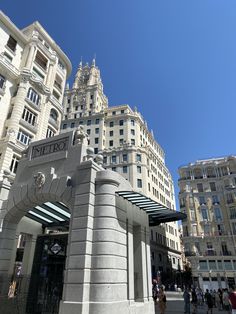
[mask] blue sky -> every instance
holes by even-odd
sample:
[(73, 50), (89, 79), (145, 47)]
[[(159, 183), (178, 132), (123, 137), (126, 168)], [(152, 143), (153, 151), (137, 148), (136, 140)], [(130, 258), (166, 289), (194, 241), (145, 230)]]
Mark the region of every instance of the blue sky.
[(0, 9), (4, 11), (18, 27), (22, 28), (34, 21), (38, 20), (69, 57), (73, 65), (73, 72), (70, 79), (72, 81), (81, 56), (85, 62), (90, 62), (96, 52), (97, 64), (101, 70), (105, 93), (108, 97), (110, 105), (128, 104), (132, 107), (136, 106), (148, 122), (149, 129), (153, 129), (156, 138), (166, 152), (166, 161), (175, 181), (177, 195), (177, 168), (181, 165), (200, 159), (235, 154), (236, 78), (236, 0), (99, 0), (38, 1), (32, 0), (22, 1), (0, 0)]

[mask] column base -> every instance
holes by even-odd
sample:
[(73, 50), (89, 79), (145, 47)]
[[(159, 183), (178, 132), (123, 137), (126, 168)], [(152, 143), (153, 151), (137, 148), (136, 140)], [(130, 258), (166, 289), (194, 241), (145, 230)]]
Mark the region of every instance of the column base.
[(59, 314), (79, 314), (77, 313), (86, 314), (142, 314), (155, 314), (154, 308), (154, 304), (152, 300), (146, 303), (140, 302), (135, 302), (131, 304), (127, 301), (105, 303), (103, 302), (100, 303), (96, 302), (84, 302), (82, 303), (78, 302), (60, 301), (60, 307)]

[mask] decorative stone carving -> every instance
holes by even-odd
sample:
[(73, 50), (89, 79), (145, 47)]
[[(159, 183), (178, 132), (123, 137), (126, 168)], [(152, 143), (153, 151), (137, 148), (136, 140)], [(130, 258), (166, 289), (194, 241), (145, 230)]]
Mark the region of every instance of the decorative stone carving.
[(85, 143), (84, 142), (85, 139), (88, 140), (88, 135), (85, 131), (84, 133), (83, 126), (80, 126), (76, 129), (75, 134), (75, 143), (76, 145), (79, 144)]
[(35, 185), (37, 188), (41, 188), (45, 183), (46, 179), (45, 175), (41, 172), (38, 172), (35, 176), (34, 174)]

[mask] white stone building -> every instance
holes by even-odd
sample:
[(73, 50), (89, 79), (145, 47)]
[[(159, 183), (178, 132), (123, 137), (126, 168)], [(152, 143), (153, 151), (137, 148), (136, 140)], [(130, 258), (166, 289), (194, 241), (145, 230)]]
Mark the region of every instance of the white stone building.
[(187, 218), (183, 223), (183, 239), (185, 250), (185, 255), (191, 263), (193, 279), (197, 285), (204, 289), (215, 289), (229, 287), (236, 284), (236, 256), (235, 245), (236, 223), (236, 156), (229, 156), (227, 157), (200, 160), (179, 168), (179, 189), (180, 187), (179, 198), (181, 211), (187, 214)]
[(62, 112), (62, 101), (65, 83), (71, 71), (71, 64), (66, 55), (38, 22), (32, 24), (21, 30), (18, 29), (3, 12), (0, 12), (0, 104), (1, 108), (0, 125), (0, 172), (4, 171), (11, 172), (13, 180), (21, 153), (28, 145), (32, 141), (41, 139), (58, 134)]
[[(2, 202), (11, 186), (4, 181), (7, 175), (10, 185), (14, 180), (19, 160), (30, 142), (52, 136), (59, 133), (62, 114), (62, 102), (65, 83), (71, 71), (71, 63), (65, 54), (39, 23), (35, 22), (22, 30), (18, 29), (8, 17), (4, 13), (0, 11), (0, 106), (1, 110), (0, 121), (0, 230), (4, 213), (2, 209)], [(30, 275), (31, 271), (35, 244), (37, 235), (42, 233), (42, 225), (26, 217), (24, 217), (20, 222), (17, 229), (17, 240), (14, 245), (17, 250), (15, 254), (16, 258), (11, 261), (11, 273), (14, 273), (17, 265), (21, 265), (21, 271), (26, 277)]]
[[(163, 150), (159, 144), (155, 140), (153, 132), (148, 129), (147, 123), (137, 109), (132, 110), (128, 105), (123, 105), (108, 107), (108, 100), (104, 93), (99, 69), (95, 64), (95, 59), (90, 66), (80, 63), (72, 88), (67, 87), (65, 91), (64, 104), (64, 118), (62, 122), (61, 131), (65, 132), (71, 129), (83, 126), (84, 131), (89, 135), (90, 146), (94, 147), (95, 154), (102, 151), (104, 158), (104, 168), (112, 170), (120, 174), (131, 183), (132, 187), (138, 192), (142, 193), (146, 196), (175, 211), (176, 209), (174, 193), (174, 187), (171, 175), (165, 164), (165, 155)], [(151, 233), (151, 246), (152, 268), (153, 276), (160, 270), (165, 278), (167, 272), (170, 274), (172, 270), (176, 271), (182, 268), (179, 234), (177, 221), (166, 224), (162, 224), (158, 227), (152, 228)]]

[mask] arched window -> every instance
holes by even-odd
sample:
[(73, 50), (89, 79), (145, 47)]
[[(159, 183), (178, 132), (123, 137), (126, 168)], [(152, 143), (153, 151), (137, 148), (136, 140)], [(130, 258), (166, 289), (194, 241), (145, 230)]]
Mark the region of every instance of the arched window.
[(57, 122), (58, 116), (58, 114), (56, 110), (55, 109), (51, 109), (50, 114), (50, 119), (51, 119), (56, 122)]
[(39, 105), (40, 100), (40, 96), (39, 95), (33, 88), (29, 88), (27, 95), (27, 98), (33, 103), (37, 105)]

